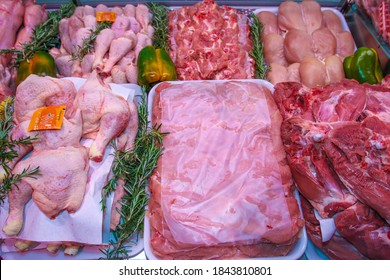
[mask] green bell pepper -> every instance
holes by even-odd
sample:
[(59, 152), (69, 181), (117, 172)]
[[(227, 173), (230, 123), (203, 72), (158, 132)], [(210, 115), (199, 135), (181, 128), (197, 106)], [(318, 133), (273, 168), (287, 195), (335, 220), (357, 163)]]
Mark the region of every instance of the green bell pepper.
[(378, 84), (382, 82), (383, 75), (379, 59), (378, 54), (375, 49), (366, 47), (361, 47), (356, 50), (354, 54), (345, 58), (343, 62), (343, 66), (346, 77), (350, 79), (354, 79), (361, 83)]
[(144, 85), (148, 87), (152, 86), (153, 83), (164, 81), (175, 80), (177, 79), (177, 75), (175, 66), (168, 54), (164, 49), (156, 49), (150, 45), (143, 48), (140, 52), (138, 56), (137, 64), (138, 70), (138, 77), (137, 81), (139, 85)]
[(30, 74), (34, 74), (42, 76), (47, 76), (56, 77), (56, 66), (54, 58), (48, 53), (43, 51), (38, 51), (34, 53), (33, 57), (20, 63), (19, 68), (18, 66), (16, 81), (16, 85), (18, 85), (27, 78)]

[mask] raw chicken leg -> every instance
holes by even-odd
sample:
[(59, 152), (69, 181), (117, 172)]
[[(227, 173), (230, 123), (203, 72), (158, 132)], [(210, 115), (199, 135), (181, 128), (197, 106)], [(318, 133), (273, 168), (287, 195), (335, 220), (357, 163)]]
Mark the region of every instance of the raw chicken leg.
[(112, 67), (128, 53), (135, 45), (135, 41), (136, 40), (125, 37), (119, 37), (121, 38), (114, 39), (111, 43), (110, 49), (109, 52), (109, 57), (105, 64), (102, 72), (107, 76), (108, 76), (111, 71)]
[(102, 160), (106, 147), (111, 140), (120, 135), (129, 123), (130, 115), (130, 109), (128, 103), (124, 98), (114, 95), (108, 85), (104, 84), (96, 71), (93, 71), (88, 78), (82, 87), (78, 90), (74, 105), (77, 108), (81, 110), (83, 122), (83, 137), (95, 139), (94, 140), (90, 147), (89, 157), (94, 161), (100, 162)]
[(135, 16), (137, 21), (141, 24), (142, 30), (140, 30), (144, 33), (147, 33), (147, 29), (150, 22), (150, 19), (149, 10), (147, 6), (143, 4), (138, 4), (135, 11)]
[(0, 3), (0, 49), (10, 49), (14, 46), (17, 32), (23, 22), (23, 19), (25, 8), (22, 0), (1, 0)]
[(73, 47), (71, 39), (69, 32), (69, 18), (64, 18), (60, 20), (59, 25), (59, 30), (61, 41), (61, 48), (65, 50), (68, 54), (72, 53)]
[(64, 210), (73, 213), (79, 209), (83, 200), (87, 182), (87, 175), (89, 166), (87, 149), (82, 146), (78, 148), (72, 147), (63, 147), (53, 150), (33, 151), (30, 157), (18, 163), (13, 170), (13, 174), (19, 174), (25, 169), (39, 167), (40, 173), (37, 178), (23, 178), (10, 192), (8, 196), (10, 210), (7, 219), (3, 228), (4, 233), (10, 236), (14, 236), (18, 234), (22, 228), (23, 224), (23, 219), (24, 207), (31, 197), (42, 212), (51, 219), (54, 219), (58, 214)]
[(93, 64), (92, 69), (95, 69), (100, 72), (103, 68), (104, 63), (103, 62), (103, 58), (104, 56), (108, 51), (110, 47), (111, 43), (115, 38), (115, 32), (111, 29), (103, 29), (100, 33), (96, 38), (94, 45), (95, 53), (95, 60)]
[(15, 45), (15, 49), (20, 49), (23, 45), (31, 41), (35, 27), (39, 24), (45, 21), (48, 17), (48, 13), (45, 9), (46, 5), (40, 5), (36, 4), (35, 0), (27, 0), (25, 5), (24, 22), (24, 27), (18, 33)]
[[(117, 148), (120, 150), (132, 150), (138, 129), (138, 115), (137, 106), (134, 102), (130, 102), (129, 105), (131, 113), (130, 121), (128, 125), (121, 135), (117, 138)], [(113, 203), (111, 211), (110, 229), (114, 231), (119, 224), (120, 220), (120, 215), (118, 211), (120, 211), (122, 207), (121, 200), (125, 194), (124, 184), (125, 183), (122, 177), (118, 181), (114, 194)]]

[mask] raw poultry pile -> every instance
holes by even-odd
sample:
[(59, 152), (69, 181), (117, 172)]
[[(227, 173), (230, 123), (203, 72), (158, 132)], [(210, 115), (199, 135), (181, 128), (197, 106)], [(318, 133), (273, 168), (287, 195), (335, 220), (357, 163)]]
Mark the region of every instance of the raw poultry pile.
[(268, 75), (268, 80), (275, 84), (290, 81), (301, 82), (308, 87), (323, 86), (330, 83), (339, 81), (344, 78), (343, 63), (344, 58), (354, 53), (355, 46), (353, 38), (350, 32), (343, 29), (339, 16), (330, 10), (321, 10), (320, 4), (315, 1), (304, 1), (300, 3), (289, 1), (280, 3), (276, 14), (269, 11), (261, 11), (257, 15), (260, 20), (264, 25), (264, 31), (262, 35), (264, 46), (264, 54), (266, 63), (272, 68)]
[[(3, 226), (3, 232), (9, 237), (16, 237), (23, 232), (25, 205), (31, 198), (39, 209), (50, 219), (55, 219), (61, 212), (76, 213), (84, 202), (84, 198), (91, 174), (89, 171), (90, 161), (98, 162), (102, 161), (105, 150), (110, 141), (117, 137), (118, 150), (129, 149), (133, 144), (138, 125), (137, 110), (134, 103), (114, 94), (109, 85), (104, 83), (95, 70), (77, 91), (71, 80), (31, 75), (17, 87), (14, 105), (14, 119), (15, 126), (10, 136), (13, 139), (25, 138), (29, 136), (38, 138), (29, 145), (25, 145), (14, 148), (18, 156), (8, 166), (14, 174), (20, 174), (24, 169), (39, 168), (39, 173), (34, 178), (26, 177), (13, 186), (8, 196), (9, 210), (8, 216)], [(29, 127), (34, 111), (45, 106), (65, 106), (64, 120), (61, 130), (46, 130), (30, 131)], [(82, 138), (93, 140), (88, 148), (81, 144)], [(63, 240), (71, 243), (73, 249), (68, 254), (74, 254), (76, 240)], [(32, 152), (27, 159), (21, 160), (28, 152)], [(120, 213), (114, 210), (112, 214), (113, 218)], [(1, 169), (2, 181), (5, 173)]]
[[(47, 19), (47, 12), (45, 9), (45, 5), (39, 5), (35, 3), (35, 0), (26, 0), (25, 2), (21, 0), (0, 0), (0, 50), (13, 48), (20, 49), (22, 45), (32, 40), (32, 33), (35, 26), (43, 22)], [(10, 68), (9, 66), (12, 56), (11, 54), (0, 54), (0, 96), (11, 96), (15, 90), (15, 69)]]
[(301, 235), (302, 222), (297, 201), (293, 194), (294, 188), (290, 170), (287, 164), (280, 136), (281, 116), (267, 86), (256, 82), (238, 81), (217, 83), (208, 81), (196, 82), (188, 82), (178, 84), (162, 83), (156, 89), (153, 99), (153, 112), (152, 123), (162, 123), (162, 130), (170, 133), (163, 140), (165, 150), (151, 179), (150, 186), (151, 193), (148, 214), (151, 231), (150, 243), (154, 255), (162, 259), (230, 259), (258, 257), (285, 256), (291, 252)]
[(179, 80), (213, 80), (254, 78), (254, 63), (253, 58), (248, 54), (252, 49), (252, 43), (250, 39), (250, 33), (249, 24), (247, 16), (241, 13), (236, 9), (225, 6), (220, 6), (212, 0), (205, 0), (189, 7), (185, 7), (175, 10), (169, 11), (169, 33), (170, 55), (176, 66)]
[[(309, 89), (296, 82), (284, 82), (276, 85), (274, 97), (283, 116), (281, 135), (295, 182), (303, 198), (303, 211), (306, 222), (306, 228), (311, 240), (329, 256), (334, 259), (390, 259), (390, 234), (390, 209), (388, 201), (390, 197), (389, 174), (390, 151), (389, 147), (390, 123), (390, 89), (387, 83), (389, 75), (381, 85), (360, 84), (353, 80), (346, 80), (323, 87)], [(336, 232), (329, 230), (321, 224), (325, 219), (333, 219)]]
[[(62, 19), (59, 27), (61, 43), (60, 49), (54, 48), (50, 51), (54, 58), (60, 75), (66, 77), (87, 77), (91, 72), (96, 71), (105, 78), (105, 82), (124, 83), (137, 83), (137, 56), (141, 49), (147, 45), (151, 45), (154, 31), (150, 21), (151, 15), (148, 8), (143, 4), (134, 5), (128, 4), (122, 8), (120, 7), (109, 8), (103, 4), (99, 4), (94, 8), (88, 5), (77, 7), (73, 15), (69, 18)], [(91, 33), (97, 28), (96, 13), (101, 12), (111, 12), (116, 13), (116, 18), (110, 28), (103, 29), (97, 36), (93, 44), (93, 49), (89, 50), (80, 60), (74, 57), (83, 45), (83, 41), (91, 36)]]

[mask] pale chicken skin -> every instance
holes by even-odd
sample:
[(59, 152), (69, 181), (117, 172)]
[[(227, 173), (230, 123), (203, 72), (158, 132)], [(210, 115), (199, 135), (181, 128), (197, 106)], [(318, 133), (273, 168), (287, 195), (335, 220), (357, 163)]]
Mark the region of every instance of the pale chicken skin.
[[(257, 16), (264, 26), (264, 30), (261, 35), (263, 40), (265, 61), (267, 65), (271, 66), (271, 70), (267, 76), (269, 81), (274, 84), (279, 82), (296, 81), (301, 82), (307, 87), (324, 85), (335, 81), (339, 81), (344, 78), (344, 72), (338, 61), (343, 61), (345, 57), (352, 55), (356, 47), (351, 33), (345, 29), (341, 18), (336, 12), (328, 8), (321, 8), (320, 4), (316, 1), (310, 0), (305, 0), (300, 2), (289, 1), (285, 1), (280, 4), (276, 12), (265, 11), (258, 12)], [(275, 18), (277, 21), (277, 28), (275, 28)]]
[(284, 39), (281, 35), (273, 33), (268, 34), (263, 36), (265, 58), (268, 64), (276, 63), (280, 65), (287, 66), (288, 66), (288, 63), (285, 57), (284, 52)]
[[(30, 121), (27, 120), (15, 126), (10, 136), (13, 140), (30, 137), (32, 138), (36, 137), (36, 140), (32, 141), (32, 145), (20, 145), (13, 148), (17, 155), (13, 160), (7, 163), (8, 167), (12, 168), (24, 157), (33, 150), (39, 150), (56, 149), (60, 147), (68, 146), (79, 147), (80, 145), (80, 140), (82, 136), (82, 121), (80, 111), (77, 110), (74, 116), (69, 120), (64, 117), (62, 128), (59, 130), (47, 130), (33, 131), (29, 132), (28, 128)], [(6, 173), (0, 165), (0, 183), (5, 178)]]
[(13, 174), (19, 174), (23, 170), (28, 168), (32, 169), (38, 167), (40, 171), (36, 178), (31, 178), (25, 177), (17, 185), (17, 187), (13, 187), (8, 196), (10, 208), (9, 214), (3, 228), (4, 233), (10, 236), (14, 236), (18, 234), (23, 226), (23, 216), (25, 204), (32, 198), (41, 211), (51, 219), (54, 219), (58, 214), (64, 210), (73, 213), (79, 209), (83, 200), (88, 176), (88, 152), (86, 148), (82, 147), (62, 147), (54, 150), (46, 150), (33, 152), (30, 157), (18, 163), (13, 170)]
[(264, 36), (270, 34), (279, 34), (280, 32), (279, 28), (278, 27), (278, 22), (277, 15), (269, 11), (263, 11), (257, 14), (258, 19), (262, 22), (262, 23), (264, 27), (262, 34)]
[(33, 32), (35, 28), (38, 24), (42, 23), (48, 19), (48, 13), (45, 9), (46, 5), (40, 5), (36, 4), (35, 0), (27, 0), (25, 4), (24, 22), (23, 24), (24, 26), (18, 33), (15, 45), (15, 48), (20, 49), (23, 45), (23, 44), (27, 43), (31, 41), (33, 37)]
[(76, 94), (76, 89), (73, 83), (68, 80), (64, 80), (48, 77), (42, 77), (32, 74), (27, 77), (17, 88), (15, 100), (14, 119), (17, 124), (27, 120), (31, 120), (32, 115), (34, 111), (41, 107), (65, 105), (66, 109), (65, 118), (73, 114), (73, 104)]
[(94, 139), (94, 141), (90, 147), (90, 152), (89, 156), (91, 160), (99, 162), (103, 159), (104, 152), (110, 141), (120, 135), (129, 123), (131, 113), (128, 103), (124, 98), (114, 95), (110, 87), (104, 83), (96, 71), (93, 71), (80, 89), (78, 90), (74, 105), (76, 108), (80, 109), (83, 123), (83, 137)]
[[(154, 32), (148, 7), (142, 4), (133, 5), (128, 4), (123, 7), (118, 6), (111, 8), (99, 3), (95, 8), (87, 5), (77, 7), (73, 15), (69, 18), (65, 18), (60, 21), (59, 29), (61, 42), (60, 56), (55, 48), (51, 51), (57, 55), (55, 57), (58, 68), (59, 75), (63, 77), (81, 77), (86, 78), (95, 70), (102, 76), (103, 80), (107, 83), (111, 82), (120, 84), (127, 83), (136, 83), (134, 76), (133, 62), (122, 59), (133, 53), (135, 58), (143, 47), (151, 45)], [(90, 36), (90, 31), (96, 28), (96, 12), (102, 12), (104, 11), (112, 11), (116, 13), (116, 20), (111, 27), (101, 31), (94, 42), (93, 46), (83, 58), (81, 62), (77, 60), (71, 59), (72, 55), (78, 52), (78, 46), (82, 45), (83, 39)], [(131, 68), (127, 74), (127, 66)]]

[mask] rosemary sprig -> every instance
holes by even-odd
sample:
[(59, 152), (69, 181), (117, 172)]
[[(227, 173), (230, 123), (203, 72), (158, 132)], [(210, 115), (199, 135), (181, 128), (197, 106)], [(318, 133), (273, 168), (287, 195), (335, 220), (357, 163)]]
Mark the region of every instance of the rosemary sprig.
[(36, 26), (33, 32), (33, 39), (31, 42), (24, 44), (21, 50), (13, 49), (5, 49), (0, 51), (0, 54), (6, 54), (11, 53), (16, 55), (11, 66), (18, 67), (21, 62), (30, 59), (36, 51), (49, 51), (51, 48), (60, 46), (59, 29), (59, 23), (61, 19), (70, 17), (73, 14), (77, 4), (75, 0), (72, 0), (70, 3), (62, 5), (59, 10), (52, 11), (48, 12), (48, 19), (44, 22)]
[(253, 49), (250, 53), (251, 57), (255, 60), (255, 78), (260, 79), (266, 79), (267, 74), (270, 69), (266, 64), (264, 60), (264, 56), (263, 43), (261, 38), (261, 34), (263, 33), (264, 26), (255, 14), (251, 12), (248, 16), (250, 23), (251, 29), (251, 33), (253, 45)]
[(0, 184), (0, 205), (2, 205), (9, 191), (11, 190), (12, 186), (20, 182), (22, 178), (28, 177), (35, 178), (34, 176), (39, 173), (39, 168), (35, 168), (29, 171), (29, 168), (25, 169), (19, 174), (12, 174), (11, 169), (8, 165), (17, 155), (16, 151), (14, 150), (15, 146), (22, 145), (30, 145), (36, 138), (27, 137), (14, 140), (10, 139), (9, 135), (14, 125), (12, 118), (13, 112), (13, 101), (12, 97), (11, 99), (6, 99), (2, 106), (3, 110), (1, 114), (0, 121), (0, 162), (5, 176)]
[(168, 52), (169, 52), (168, 35), (168, 11), (169, 11), (167, 7), (161, 4), (155, 2), (151, 2), (146, 4), (147, 5), (152, 15), (153, 15), (152, 20), (152, 25), (154, 29), (153, 44), (154, 48), (161, 48)]
[(107, 247), (101, 252), (105, 255), (105, 259), (121, 259), (128, 258), (131, 247), (129, 241), (132, 236), (143, 232), (143, 224), (145, 213), (145, 208), (148, 202), (147, 183), (150, 176), (157, 165), (157, 162), (163, 151), (162, 142), (165, 133), (160, 132), (160, 126), (149, 127), (146, 92), (144, 91), (140, 105), (138, 109), (139, 127), (133, 149), (128, 151), (121, 151), (115, 150), (115, 156), (113, 168), (113, 176), (109, 181), (104, 188), (103, 201), (114, 191), (118, 180), (124, 180), (125, 195), (121, 201), (122, 208), (119, 212), (121, 217), (121, 222), (113, 233), (114, 238)]
[(81, 46), (77, 46), (77, 51), (74, 53), (72, 53), (72, 59), (82, 61), (83, 57), (94, 49), (94, 43), (97, 37), (103, 29), (110, 28), (112, 24), (112, 22), (99, 22), (96, 28), (97, 29), (92, 29), (90, 30), (91, 32), (89, 37), (84, 39), (82, 44)]

